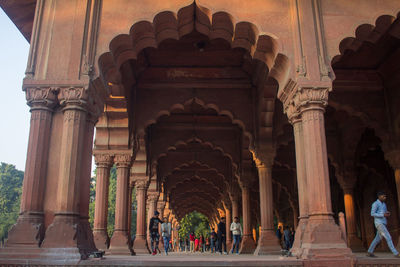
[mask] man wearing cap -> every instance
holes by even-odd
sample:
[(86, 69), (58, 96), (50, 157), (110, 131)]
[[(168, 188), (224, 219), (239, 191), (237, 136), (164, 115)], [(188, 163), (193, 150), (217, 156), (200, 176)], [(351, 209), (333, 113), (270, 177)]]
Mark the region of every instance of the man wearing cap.
[(158, 228), (159, 223), (163, 223), (163, 221), (159, 219), (159, 212), (155, 210), (154, 215), (150, 220), (149, 227), (151, 243), (152, 255), (156, 255), (158, 248), (159, 240), (160, 236), (158, 230), (159, 226)]
[(372, 242), (368, 250), (367, 256), (372, 257), (377, 257), (373, 253), (376, 246), (379, 244), (383, 237), (385, 238), (389, 248), (396, 258), (400, 258), (399, 253), (395, 248), (393, 244), (391, 236), (386, 227), (387, 223), (387, 219), (390, 215), (390, 212), (388, 212), (385, 202), (387, 198), (385, 192), (378, 192), (378, 198), (372, 205), (371, 212), (371, 216), (374, 217), (374, 223), (377, 230), (376, 236)]

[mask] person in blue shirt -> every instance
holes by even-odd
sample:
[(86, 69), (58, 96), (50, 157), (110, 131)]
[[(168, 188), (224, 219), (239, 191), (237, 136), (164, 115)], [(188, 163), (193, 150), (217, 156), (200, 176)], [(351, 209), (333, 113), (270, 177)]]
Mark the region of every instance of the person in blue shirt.
[(390, 215), (390, 213), (387, 209), (385, 202), (387, 197), (384, 192), (378, 192), (378, 198), (372, 205), (371, 212), (371, 216), (374, 217), (374, 223), (377, 230), (376, 236), (372, 242), (368, 250), (367, 257), (377, 257), (373, 253), (375, 248), (380, 242), (382, 239), (382, 237), (385, 238), (389, 248), (396, 258), (400, 258), (399, 252), (395, 248), (393, 244), (391, 236), (386, 227), (387, 223), (387, 219)]

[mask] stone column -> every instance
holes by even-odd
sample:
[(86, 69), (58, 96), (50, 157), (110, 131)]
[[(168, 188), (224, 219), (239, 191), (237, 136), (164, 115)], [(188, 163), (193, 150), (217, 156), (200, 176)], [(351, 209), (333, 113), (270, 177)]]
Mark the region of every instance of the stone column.
[(84, 145), (85, 140), (87, 117), (88, 96), (89, 90), (83, 87), (65, 87), (60, 89), (58, 96), (60, 103), (63, 107), (63, 123), (62, 136), (60, 142), (60, 162), (58, 179), (57, 198), (57, 210), (53, 222), (47, 229), (44, 241), (41, 247), (48, 248), (63, 248), (68, 255), (72, 254), (67, 258), (72, 259), (82, 253), (82, 257), (86, 257), (85, 252), (88, 249), (82, 241), (85, 237), (82, 235), (84, 231), (80, 222), (80, 194), (81, 186), (80, 179), (82, 179), (81, 169), (85, 160)]
[(240, 218), (239, 217), (238, 202), (238, 198), (237, 196), (233, 196), (231, 200), (232, 206), (232, 219), (236, 217)]
[(94, 127), (98, 117), (97, 114), (95, 115), (89, 113), (87, 117), (86, 124), (86, 132), (83, 144), (84, 144), (80, 184), (80, 202), (79, 206), (80, 210), (80, 223), (82, 227), (83, 232), (82, 239), (82, 243), (87, 243), (83, 245), (88, 248), (87, 254), (97, 250), (94, 239), (93, 232), (90, 225), (89, 220), (90, 189), (91, 183), (92, 152), (93, 144)]
[(255, 251), (255, 255), (279, 254), (281, 249), (280, 245), (275, 233), (273, 221), (273, 204), (272, 181), (272, 175), (273, 153), (268, 155), (263, 155), (259, 158), (255, 158), (256, 165), (258, 170), (259, 181), (260, 201), (261, 226), (261, 230), (257, 247)]
[[(399, 215), (400, 213), (400, 149), (395, 149), (391, 148), (393, 149), (385, 149), (385, 157), (388, 161), (394, 171), (396, 185), (397, 193), (398, 204), (399, 210)], [(398, 241), (396, 246), (397, 250), (400, 250), (400, 233), (398, 236)], [(388, 145), (393, 147), (393, 144)]]
[(255, 243), (252, 237), (251, 226), (250, 202), (250, 194), (249, 185), (247, 184), (242, 183), (241, 188), (242, 186), (242, 195), (243, 229), (243, 237), (240, 248), (240, 253), (243, 254), (249, 254), (254, 253), (255, 247)]
[(363, 247), (362, 240), (357, 237), (356, 218), (355, 212), (354, 193), (354, 189), (356, 178), (354, 171), (349, 172), (345, 172), (345, 178), (346, 182), (342, 186), (344, 195), (345, 215), (346, 221), (347, 241), (347, 245), (354, 251), (360, 252), (365, 251), (365, 248)]
[(232, 241), (232, 232), (230, 230), (230, 226), (232, 221), (231, 210), (230, 212), (230, 207), (225, 207), (226, 226), (226, 243), (227, 251), (230, 247), (231, 249)]
[(136, 190), (137, 210), (137, 223), (136, 238), (134, 244), (134, 249), (137, 254), (149, 254), (148, 245), (147, 246), (146, 235), (146, 192), (148, 185), (148, 180), (136, 180), (135, 183)]
[(97, 248), (101, 250), (106, 250), (109, 245), (109, 237), (107, 231), (108, 205), (109, 181), (110, 173), (110, 169), (112, 165), (113, 159), (112, 155), (106, 154), (95, 154), (95, 162), (97, 167), (96, 180), (96, 196), (95, 203), (94, 226), (93, 232), (95, 243)]
[[(159, 192), (151, 192), (149, 193), (148, 194), (148, 207), (147, 222), (147, 226), (149, 226), (150, 220), (154, 213), (157, 209), (158, 193)], [(147, 239), (148, 245), (150, 242), (150, 233), (151, 232), (147, 231)]]
[(110, 245), (109, 250), (110, 254), (131, 255), (132, 251), (130, 245), (128, 233), (128, 224), (127, 226), (128, 219), (128, 204), (129, 182), (129, 177), (130, 169), (132, 162), (132, 156), (129, 154), (116, 154), (114, 160), (116, 164), (117, 168), (117, 182), (115, 216), (115, 221), (114, 232), (112, 237), (110, 241)]
[(127, 221), (128, 231), (129, 243), (130, 247), (132, 247), (131, 244), (132, 244), (131, 233), (132, 215), (132, 200), (133, 186), (134, 185), (129, 182), (128, 197), (128, 223)]
[(294, 111), (293, 111), (291, 112), (287, 112), (289, 120), (293, 127), (294, 136), (295, 142), (296, 164), (296, 171), (298, 192), (299, 202), (299, 218), (298, 225), (296, 228), (295, 239), (291, 251), (293, 255), (302, 255), (302, 244), (303, 236), (308, 220), (308, 203), (307, 184), (307, 180), (305, 162), (304, 150), (303, 129), (300, 114)]
[(5, 245), (7, 247), (21, 246), (37, 248), (44, 238), (44, 224), (43, 201), (48, 155), (53, 109), (56, 104), (57, 98), (55, 94), (55, 90), (51, 88), (25, 88), (27, 102), (30, 107), (31, 114), (29, 138), (28, 145), (26, 165), (23, 182), (23, 187), (21, 201), (20, 214), (16, 223), (12, 227), (8, 234), (8, 239)]
[(302, 244), (303, 251), (301, 256), (304, 258), (315, 257), (327, 258), (340, 256), (342, 258), (347, 258), (352, 257), (351, 250), (347, 247), (340, 230), (339, 226), (335, 224), (332, 213), (327, 153), (324, 120), (324, 111), (327, 104), (329, 87), (298, 86), (294, 91), (294, 103), (295, 107), (301, 115), (304, 145), (302, 154), (305, 156), (307, 183), (307, 190), (304, 192), (299, 192), (299, 195), (306, 193), (313, 198), (308, 200), (308, 206), (309, 219), (303, 235)]

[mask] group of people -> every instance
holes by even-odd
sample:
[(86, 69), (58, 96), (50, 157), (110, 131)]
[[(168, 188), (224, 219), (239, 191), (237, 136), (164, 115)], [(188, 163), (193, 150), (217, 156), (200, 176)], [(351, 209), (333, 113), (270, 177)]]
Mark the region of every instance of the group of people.
[[(378, 192), (377, 197), (379, 198), (372, 204), (371, 211), (371, 216), (374, 217), (374, 222), (376, 230), (377, 230), (376, 235), (368, 250), (367, 256), (372, 257), (376, 257), (373, 253), (376, 246), (381, 242), (382, 238), (385, 238), (389, 248), (396, 258), (400, 258), (400, 255), (394, 246), (389, 232), (386, 227), (387, 223), (387, 218), (391, 215), (385, 203), (387, 197), (384, 192)], [(216, 252), (227, 254), (226, 241), (226, 226), (225, 219), (223, 216), (217, 227), (217, 233), (213, 228), (209, 238), (201, 235), (196, 238), (193, 232), (189, 235), (191, 253), (192, 252), (199, 251), (203, 252), (209, 250), (213, 253)], [(171, 231), (171, 223), (169, 223), (165, 217), (163, 222), (158, 216), (160, 212), (156, 211), (150, 221), (149, 227), (151, 243), (152, 255), (155, 255), (159, 251), (158, 246), (160, 236), (159, 231), (159, 225), (161, 222), (161, 231), (164, 244), (165, 253), (167, 256), (170, 245)], [(287, 250), (290, 250), (293, 244), (295, 232), (292, 227), (285, 226), (284, 228), (278, 227), (276, 234), (281, 243), (282, 247)], [(230, 227), (233, 237), (233, 244), (231, 254), (235, 253), (239, 255), (239, 246), (243, 233), (241, 224), (239, 222), (239, 218), (235, 217)], [(180, 243), (181, 251), (182, 249), (182, 243)]]
[(172, 229), (171, 223), (167, 222), (167, 218), (163, 218), (164, 222), (158, 217), (160, 212), (156, 211), (155, 211), (154, 215), (150, 220), (149, 226), (150, 236), (152, 255), (156, 255), (159, 250), (158, 247), (160, 237), (159, 230), (159, 223), (161, 223), (161, 235), (163, 239), (164, 248), (165, 252), (165, 255), (168, 255), (168, 253), (170, 246), (171, 233)]

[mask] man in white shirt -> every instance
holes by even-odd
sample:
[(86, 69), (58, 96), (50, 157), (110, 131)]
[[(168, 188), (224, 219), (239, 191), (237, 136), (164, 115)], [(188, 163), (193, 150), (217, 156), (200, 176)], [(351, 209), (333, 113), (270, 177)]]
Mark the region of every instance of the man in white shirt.
[(165, 255), (168, 255), (169, 243), (171, 235), (171, 223), (167, 221), (167, 218), (163, 218), (164, 223), (161, 224), (161, 230), (164, 243)]
[(231, 254), (233, 254), (236, 247), (236, 254), (239, 255), (239, 246), (242, 234), (243, 233), (241, 224), (239, 223), (239, 219), (240, 218), (236, 217), (234, 218), (234, 222), (232, 222), (230, 227), (230, 231), (232, 231), (234, 243), (232, 249)]

